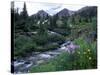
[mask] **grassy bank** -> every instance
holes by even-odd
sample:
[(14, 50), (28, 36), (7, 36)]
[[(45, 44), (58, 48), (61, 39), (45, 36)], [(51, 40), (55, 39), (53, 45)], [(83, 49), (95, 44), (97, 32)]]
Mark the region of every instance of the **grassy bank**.
[(67, 53), (67, 51), (65, 54), (65, 52), (60, 55), (56, 58), (52, 60), (51, 60), (47, 63), (45, 63), (39, 66), (35, 67), (34, 67), (29, 71), (32, 72), (42, 72), (57, 71), (62, 71), (71, 70), (86, 69), (93, 69), (97, 68), (97, 54), (96, 56), (97, 50), (96, 52), (97, 48), (96, 50), (96, 43), (97, 45), (96, 41), (95, 41), (91, 43), (87, 43), (83, 38), (79, 38), (74, 41), (77, 45), (80, 45), (80, 48), (76, 50), (76, 52), (72, 54)]

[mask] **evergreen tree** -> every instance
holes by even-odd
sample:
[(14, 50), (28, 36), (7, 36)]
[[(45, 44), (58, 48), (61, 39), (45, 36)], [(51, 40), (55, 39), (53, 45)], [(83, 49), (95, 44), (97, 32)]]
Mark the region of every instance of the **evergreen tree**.
[(23, 12), (22, 10), (21, 15), (22, 20), (23, 19), (27, 19), (28, 15), (26, 7), (26, 3), (24, 2)]
[(19, 8), (18, 8), (14, 10), (14, 16), (15, 22), (20, 20), (20, 16), (18, 12), (19, 10)]

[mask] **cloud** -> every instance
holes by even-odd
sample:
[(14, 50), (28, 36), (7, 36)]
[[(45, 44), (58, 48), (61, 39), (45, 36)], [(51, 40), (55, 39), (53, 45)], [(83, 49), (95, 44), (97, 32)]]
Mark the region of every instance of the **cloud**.
[(61, 5), (58, 6), (53, 8), (50, 8), (54, 10), (61, 8)]
[[(57, 4), (50, 4), (49, 3), (49, 8), (45, 11), (51, 15), (53, 15), (57, 13), (58, 11), (57, 10), (63, 7), (61, 6), (63, 5)], [(48, 8), (48, 5), (46, 5), (47, 6)]]
[[(36, 2), (38, 3), (27, 2), (26, 4), (27, 10), (29, 15), (32, 15), (38, 12), (39, 10), (43, 10), (50, 14), (50, 15), (54, 15), (55, 14), (64, 8), (68, 8), (67, 9), (75, 11), (85, 6), (75, 5), (68, 5), (62, 4), (48, 3), (40, 3)], [(15, 2), (15, 8), (19, 8), (19, 12), (21, 12), (22, 11), (24, 2)]]

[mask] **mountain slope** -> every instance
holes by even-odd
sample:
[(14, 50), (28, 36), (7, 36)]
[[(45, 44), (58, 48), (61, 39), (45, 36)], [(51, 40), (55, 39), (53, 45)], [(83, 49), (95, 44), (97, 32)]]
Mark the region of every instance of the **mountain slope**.
[(88, 6), (84, 7), (77, 11), (76, 12), (74, 15), (78, 15), (85, 18), (86, 17), (92, 17), (97, 16), (97, 7), (95, 6)]

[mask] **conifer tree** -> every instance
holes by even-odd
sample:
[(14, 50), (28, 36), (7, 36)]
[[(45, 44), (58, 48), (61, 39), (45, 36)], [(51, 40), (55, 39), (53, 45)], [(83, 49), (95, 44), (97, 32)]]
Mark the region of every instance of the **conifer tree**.
[(21, 15), (22, 19), (27, 19), (28, 15), (26, 7), (26, 3), (24, 2), (23, 12), (22, 10)]

